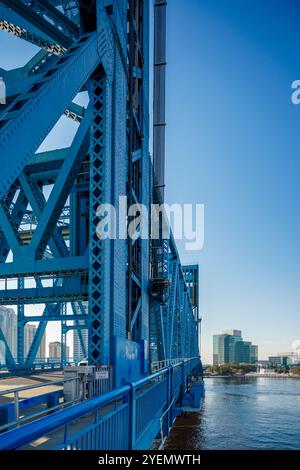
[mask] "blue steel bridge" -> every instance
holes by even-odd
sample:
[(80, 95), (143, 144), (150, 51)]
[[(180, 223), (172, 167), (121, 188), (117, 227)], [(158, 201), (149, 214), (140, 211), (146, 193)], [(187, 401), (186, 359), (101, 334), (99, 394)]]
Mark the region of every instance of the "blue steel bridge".
[[(120, 196), (126, 196), (128, 207), (164, 203), (165, 169), (166, 1), (154, 0), (154, 33), (150, 35), (150, 2), (146, 0), (0, 0), (0, 30), (36, 45), (39, 50), (25, 66), (9, 71), (0, 68), (6, 91), (6, 103), (0, 105), (0, 158), (1, 168), (0, 191), (0, 306), (14, 306), (17, 313), (16, 354), (11, 350), (9, 342), (0, 328), (0, 336), (3, 367), (9, 375), (29, 375), (41, 369), (66, 366), (64, 386), (44, 397), (48, 408), (38, 418), (23, 422), (20, 413), (38, 402), (20, 399), (20, 390), (13, 390), (14, 403), (0, 409), (1, 424), (0, 449), (37, 448), (66, 449), (147, 449), (157, 440), (164, 441), (177, 414), (184, 410), (199, 406), (204, 387), (194, 379), (202, 370), (199, 353), (200, 329), (198, 265), (182, 266), (172, 233), (167, 239), (151, 240), (136, 238), (99, 240), (96, 229), (101, 219), (96, 209), (105, 202), (118, 208)], [(61, 322), (61, 357), (59, 364), (41, 363), (37, 353), (49, 322)], [(75, 122), (76, 133), (70, 147), (39, 153), (39, 148), (62, 116)], [(87, 365), (68, 364), (66, 354), (66, 336), (70, 330), (76, 330)], [(150, 84), (149, 57), (150, 36), (154, 38), (153, 156), (149, 151), (149, 88)], [(24, 329), (28, 322), (38, 323), (29, 351), (24, 352)], [(80, 366), (92, 376), (92, 380), (80, 381)], [(79, 105), (77, 98), (82, 91), (88, 96), (86, 105)], [(80, 394), (77, 387), (66, 386), (73, 381), (81, 383)], [(83, 337), (84, 330), (88, 335), (88, 348)], [(71, 401), (66, 403), (66, 392), (71, 393)]]

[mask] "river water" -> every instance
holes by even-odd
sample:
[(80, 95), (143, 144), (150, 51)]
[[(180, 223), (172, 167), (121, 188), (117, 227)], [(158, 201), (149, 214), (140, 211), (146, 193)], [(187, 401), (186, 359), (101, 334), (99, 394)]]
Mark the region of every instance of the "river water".
[(205, 449), (218, 449), (222, 450), (233, 449), (270, 449), (274, 450), (293, 449), (300, 450), (300, 379), (278, 378), (206, 378), (205, 383), (206, 392), (201, 412), (185, 414), (177, 420), (164, 449), (192, 450)]

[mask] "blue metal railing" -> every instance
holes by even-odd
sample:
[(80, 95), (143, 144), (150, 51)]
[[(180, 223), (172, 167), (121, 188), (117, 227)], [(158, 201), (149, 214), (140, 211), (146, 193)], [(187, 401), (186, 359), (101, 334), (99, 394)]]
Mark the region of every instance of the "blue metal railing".
[(17, 362), (17, 358), (14, 358), (15, 362), (15, 366), (11, 365), (9, 366), (5, 363), (0, 363), (0, 371), (8, 371), (12, 374), (15, 372), (26, 372), (26, 369), (30, 373), (33, 371), (42, 371), (40, 372), (47, 371), (53, 369), (60, 369), (67, 365), (75, 365), (79, 362), (74, 358), (69, 358), (62, 364), (61, 359), (48, 357), (46, 358), (37, 358), (34, 363), (27, 366), (25, 365), (20, 366)]
[(149, 449), (158, 434), (163, 428), (166, 436), (174, 419), (174, 409), (177, 401), (186, 388), (186, 384), (191, 374), (200, 364), (200, 358), (192, 358), (161, 370), (146, 378), (95, 398), (83, 402), (0, 435), (0, 450), (21, 449), (103, 450)]

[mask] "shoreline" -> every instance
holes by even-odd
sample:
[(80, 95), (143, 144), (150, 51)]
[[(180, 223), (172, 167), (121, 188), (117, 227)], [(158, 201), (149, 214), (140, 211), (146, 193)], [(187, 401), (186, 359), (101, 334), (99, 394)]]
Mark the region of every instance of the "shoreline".
[(223, 375), (203, 375), (203, 378), (253, 378), (260, 378), (258, 377), (265, 378), (291, 378), (300, 379), (300, 375), (277, 374), (265, 374), (254, 373), (250, 374), (243, 374)]

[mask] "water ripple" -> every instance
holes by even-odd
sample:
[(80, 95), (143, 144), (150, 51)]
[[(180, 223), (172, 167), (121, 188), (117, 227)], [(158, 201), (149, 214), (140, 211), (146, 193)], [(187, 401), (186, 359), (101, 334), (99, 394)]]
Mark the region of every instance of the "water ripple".
[(201, 413), (185, 415), (177, 419), (175, 427), (167, 444), (167, 448), (195, 450), (202, 449), (243, 449), (298, 450), (300, 446), (300, 382), (293, 379), (258, 378), (240, 379), (215, 379), (211, 378), (206, 380), (206, 395)]

